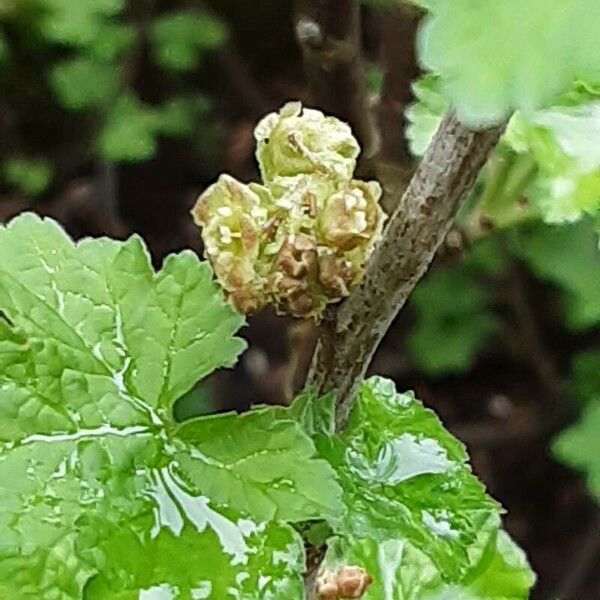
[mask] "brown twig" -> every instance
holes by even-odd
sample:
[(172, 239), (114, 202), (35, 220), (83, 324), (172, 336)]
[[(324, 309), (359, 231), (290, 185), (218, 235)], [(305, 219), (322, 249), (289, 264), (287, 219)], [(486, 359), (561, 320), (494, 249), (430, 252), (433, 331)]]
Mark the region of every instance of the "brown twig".
[(358, 170), (359, 175), (366, 177), (374, 175), (376, 158), (379, 148), (379, 139), (374, 119), (370, 109), (361, 52), (360, 8), (358, 0), (300, 0), (296, 20), (296, 35), (302, 49), (312, 100), (318, 108), (351, 124), (362, 149)]
[(445, 117), (402, 198), (391, 217), (382, 238), (369, 262), (365, 276), (361, 284), (330, 318), (324, 321), (309, 375), (307, 383), (321, 392), (336, 390), (338, 395), (336, 423), (339, 430), (344, 428), (353, 404), (355, 393), (380, 342), (391, 323), (426, 270), (449, 229), (465, 194), (469, 190), (504, 128), (504, 124), (477, 132), (471, 131), (461, 124), (454, 112), (449, 112)]

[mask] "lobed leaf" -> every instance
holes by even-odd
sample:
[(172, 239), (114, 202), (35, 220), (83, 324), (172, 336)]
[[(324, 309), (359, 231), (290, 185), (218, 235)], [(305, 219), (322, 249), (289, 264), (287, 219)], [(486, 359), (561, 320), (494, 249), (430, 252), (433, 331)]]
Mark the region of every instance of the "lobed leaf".
[(404, 540), (429, 557), (444, 579), (457, 580), (467, 572), (475, 558), (472, 554), (474, 541), (492, 537), (498, 528), (500, 509), (497, 503), (486, 495), (484, 487), (472, 474), (464, 447), (446, 431), (435, 415), (409, 394), (397, 394), (391, 381), (373, 376), (362, 385), (347, 431), (341, 438), (315, 437), (319, 453), (332, 464), (342, 487), (346, 513), (335, 530), (337, 534), (355, 539), (370, 538), (378, 542), (389, 540)]
[(554, 443), (554, 452), (561, 461), (569, 466), (584, 473), (589, 487), (595, 496), (600, 497), (600, 437), (597, 433), (600, 429), (600, 399), (596, 398), (584, 409), (579, 421), (561, 433)]
[(175, 400), (217, 367), (231, 365), (245, 344), (233, 336), (243, 321), (226, 303), (212, 280), (212, 270), (188, 251), (168, 258), (159, 273), (154, 272), (142, 243), (135, 237), (123, 243), (102, 239), (73, 243), (55, 223), (25, 214), (0, 230), (0, 312), (0, 531), (0, 594), (17, 600), (42, 597), (62, 600), (153, 597), (190, 599), (235, 592), (241, 598), (253, 598), (256, 590), (273, 599), (293, 597), (300, 590), (303, 547), (295, 532), (279, 520), (336, 519), (339, 511), (339, 489), (330, 466), (315, 457), (315, 447), (294, 421), (281, 419), (280, 409), (266, 409), (239, 417), (233, 415), (215, 416), (176, 426), (172, 411)]

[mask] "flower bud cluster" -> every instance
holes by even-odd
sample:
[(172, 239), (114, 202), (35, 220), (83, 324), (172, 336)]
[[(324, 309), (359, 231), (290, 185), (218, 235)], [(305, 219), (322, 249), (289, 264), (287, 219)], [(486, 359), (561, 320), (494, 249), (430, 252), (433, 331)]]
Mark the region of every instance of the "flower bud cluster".
[(326, 305), (344, 298), (362, 278), (366, 262), (382, 230), (384, 214), (379, 205), (382, 190), (378, 183), (352, 179), (359, 147), (348, 125), (316, 110), (303, 109), (300, 103), (288, 103), (277, 113), (268, 114), (256, 127), (257, 155), (264, 184), (244, 184), (224, 174), (200, 196), (192, 212), (196, 224), (201, 227), (206, 256), (212, 265), (218, 280), (237, 309), (246, 314), (253, 313), (271, 303), (279, 313), (300, 317), (320, 317)]

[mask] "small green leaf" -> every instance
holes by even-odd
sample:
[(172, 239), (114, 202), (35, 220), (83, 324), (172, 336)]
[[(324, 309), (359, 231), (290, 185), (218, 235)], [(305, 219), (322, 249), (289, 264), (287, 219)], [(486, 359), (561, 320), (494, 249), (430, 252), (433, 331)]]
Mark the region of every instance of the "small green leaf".
[(208, 112), (210, 105), (209, 101), (204, 97), (200, 95), (183, 96), (173, 97), (159, 109), (159, 130), (163, 135), (171, 137), (188, 137), (193, 136), (198, 125), (198, 121)]
[(567, 465), (585, 473), (589, 489), (600, 499), (600, 434), (600, 398), (597, 399), (585, 408), (579, 421), (561, 433), (554, 444), (554, 450), (558, 458)]
[(316, 436), (319, 454), (331, 462), (343, 490), (343, 499), (348, 511), (335, 531), (339, 535), (354, 538), (371, 538), (376, 541), (401, 540), (408, 542), (429, 557), (445, 579), (456, 580), (468, 571), (472, 562), (478, 559), (473, 548), (475, 541), (493, 536), (499, 525), (499, 506), (485, 494), (485, 488), (473, 475), (467, 461), (468, 457), (461, 443), (450, 435), (432, 412), (427, 410), (410, 394), (397, 394), (391, 381), (375, 377), (362, 384), (347, 430), (341, 439)]
[[(123, 57), (125, 53), (132, 49), (138, 35), (138, 32), (134, 26), (124, 24), (110, 21), (103, 22), (98, 34), (86, 47), (87, 52), (92, 59), (108, 63), (113, 63)], [(114, 65), (115, 70), (119, 70), (118, 66)]]
[(49, 161), (42, 159), (18, 158), (13, 158), (5, 161), (2, 165), (2, 171), (4, 179), (9, 186), (21, 190), (26, 196), (37, 197), (44, 193), (51, 183), (53, 176), (53, 167)]
[(46, 13), (41, 23), (44, 34), (49, 39), (62, 44), (78, 46), (86, 46), (95, 44), (108, 18), (118, 15), (124, 8), (124, 0), (44, 0), (43, 7)]
[(408, 124), (406, 133), (410, 146), (411, 152), (416, 156), (422, 156), (441, 123), (442, 117), (449, 105), (447, 100), (440, 91), (439, 79), (433, 75), (426, 75), (413, 83), (412, 90), (416, 101), (408, 107), (406, 113)]
[(335, 393), (329, 393), (319, 398), (312, 390), (308, 389), (299, 394), (289, 408), (284, 410), (283, 414), (297, 421), (308, 435), (313, 436), (320, 434), (330, 436), (334, 434), (335, 402)]
[(203, 51), (211, 50), (218, 47), (224, 43), (227, 37), (227, 30), (221, 21), (210, 16), (196, 13), (184, 12), (171, 12), (154, 20), (151, 30), (151, 36), (155, 58), (159, 65), (166, 69), (174, 71), (188, 71), (198, 67)]
[[(587, 214), (600, 215), (600, 155), (594, 144), (588, 141), (596, 136), (592, 133), (600, 127), (600, 106), (596, 90), (580, 80), (560, 100), (560, 105), (548, 110), (515, 114), (481, 177), (485, 185), (480, 210), (497, 227), (505, 227), (528, 218), (541, 218), (550, 223), (572, 222)], [(420, 155), (424, 153), (450, 103), (443, 95), (439, 78), (430, 74), (414, 83), (413, 88), (417, 101), (407, 109), (407, 134), (413, 154)]]
[(116, 65), (97, 61), (83, 57), (78, 57), (53, 65), (50, 75), (51, 85), (60, 104), (66, 108), (75, 111), (79, 111), (94, 108), (100, 108), (108, 104), (114, 97), (118, 90), (120, 83), (120, 75)]
[(117, 100), (109, 113), (99, 140), (99, 149), (103, 157), (110, 161), (117, 162), (133, 162), (147, 160), (153, 156), (156, 150), (156, 137), (158, 133), (160, 121), (156, 111), (140, 102), (137, 98), (131, 95), (125, 95)]

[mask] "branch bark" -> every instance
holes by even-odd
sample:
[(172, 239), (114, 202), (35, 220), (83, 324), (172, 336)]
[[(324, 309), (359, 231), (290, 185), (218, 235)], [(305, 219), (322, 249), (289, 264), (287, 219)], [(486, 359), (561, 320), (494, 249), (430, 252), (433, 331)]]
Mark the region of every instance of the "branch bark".
[(358, 174), (363, 177), (373, 176), (375, 169), (375, 160), (379, 150), (379, 139), (374, 118), (370, 109), (361, 51), (360, 6), (358, 0), (301, 0), (298, 4), (296, 23), (296, 35), (302, 50), (312, 101), (318, 108), (351, 124), (362, 149)]
[(475, 133), (462, 125), (453, 112), (449, 112), (444, 118), (433, 140), (384, 230), (383, 236), (369, 262), (365, 276), (361, 284), (333, 315), (323, 321), (307, 384), (321, 393), (332, 390), (337, 390), (336, 426), (340, 431), (345, 427), (353, 404), (356, 391), (383, 336), (429, 265), (450, 227), (464, 197), (472, 185), (504, 128), (504, 124)]

